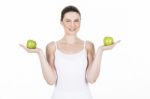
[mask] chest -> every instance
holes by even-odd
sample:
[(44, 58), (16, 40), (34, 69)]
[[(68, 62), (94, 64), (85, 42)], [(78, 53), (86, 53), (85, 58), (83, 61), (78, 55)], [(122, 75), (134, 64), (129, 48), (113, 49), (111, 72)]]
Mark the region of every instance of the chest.
[(87, 67), (87, 57), (86, 52), (87, 51), (83, 50), (79, 52), (74, 54), (70, 54), (69, 56), (69, 54), (65, 54), (58, 50), (56, 50), (55, 55), (55, 66), (57, 71), (63, 73), (64, 70), (68, 75), (68, 73), (70, 74), (74, 73), (72, 74), (79, 72), (77, 73), (81, 73), (85, 71)]
[(73, 44), (65, 44), (61, 43), (63, 44), (58, 44), (57, 47), (57, 49), (64, 53), (68, 54), (72, 54), (80, 52), (82, 49), (83, 51), (84, 46), (81, 42), (81, 45), (80, 43), (76, 44), (71, 45)]

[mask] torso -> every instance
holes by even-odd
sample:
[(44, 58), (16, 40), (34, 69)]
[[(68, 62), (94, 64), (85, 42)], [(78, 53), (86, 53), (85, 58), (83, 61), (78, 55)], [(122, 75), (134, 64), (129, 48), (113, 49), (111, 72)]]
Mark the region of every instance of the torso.
[[(78, 99), (92, 99), (88, 85), (88, 84), (85, 77), (87, 66), (89, 60), (86, 58), (90, 55), (88, 55), (88, 51), (90, 52), (88, 49), (89, 43), (87, 40), (85, 44), (85, 41), (81, 40), (76, 41), (76, 43), (72, 44), (70, 44), (63, 42), (60, 40), (59, 41), (53, 42), (49, 45), (51, 45), (50, 49), (51, 49), (50, 59), (51, 58), (50, 63), (55, 67), (57, 74), (58, 77), (56, 82), (54, 91), (52, 97), (52, 99), (62, 99), (60, 98), (67, 99), (71, 99), (69, 98)], [(85, 46), (86, 44), (87, 46), (87, 47)]]
[[(88, 99), (92, 99), (92, 98), (88, 84), (86, 78), (87, 60), (87, 54), (85, 48), (85, 42), (86, 44), (85, 40), (84, 42), (74, 44), (74, 45), (63, 44), (59, 42), (60, 43), (56, 42), (55, 43), (56, 48), (55, 53), (55, 65), (57, 73), (57, 82), (56, 82), (54, 91), (52, 97), (52, 99)], [(63, 52), (64, 49), (68, 51)], [(71, 50), (71, 49), (75, 49), (76, 50)], [(69, 51), (71, 52), (66, 52)], [(59, 44), (61, 45), (58, 45)], [(63, 50), (62, 49), (63, 47)]]

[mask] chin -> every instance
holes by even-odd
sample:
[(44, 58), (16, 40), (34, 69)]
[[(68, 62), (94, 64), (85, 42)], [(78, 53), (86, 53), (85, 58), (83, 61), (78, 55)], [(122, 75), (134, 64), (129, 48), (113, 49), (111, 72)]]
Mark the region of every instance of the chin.
[(67, 31), (67, 34), (72, 35), (76, 35), (78, 31)]

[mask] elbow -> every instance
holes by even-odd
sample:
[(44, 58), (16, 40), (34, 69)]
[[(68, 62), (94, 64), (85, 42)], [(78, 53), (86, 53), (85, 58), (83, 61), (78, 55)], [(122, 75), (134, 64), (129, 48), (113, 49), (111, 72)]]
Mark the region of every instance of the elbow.
[(54, 77), (44, 77), (48, 85), (54, 85), (55, 84), (57, 80), (57, 76), (52, 76)]
[(46, 80), (47, 84), (50, 85), (54, 85), (56, 83), (57, 79), (55, 78), (53, 79)]
[(97, 81), (95, 80), (89, 80), (87, 81), (91, 84), (93, 84)]
[(86, 75), (87, 82), (91, 84), (95, 83), (96, 81), (96, 77), (90, 76), (91, 75)]
[(87, 82), (92, 84), (96, 82), (96, 79), (90, 78), (87, 77)]
[(48, 85), (54, 85), (54, 82), (49, 82), (51, 81), (47, 82)]
[(46, 84), (50, 85), (54, 85), (56, 81), (57, 80), (51, 80), (46, 82), (48, 83)]

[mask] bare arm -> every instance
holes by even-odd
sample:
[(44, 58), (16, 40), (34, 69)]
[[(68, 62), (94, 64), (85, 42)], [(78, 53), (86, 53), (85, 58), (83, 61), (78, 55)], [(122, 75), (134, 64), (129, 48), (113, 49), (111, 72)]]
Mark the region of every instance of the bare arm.
[(101, 62), (102, 58), (103, 51), (106, 50), (112, 49), (116, 44), (120, 42), (121, 41), (117, 41), (116, 43), (110, 46), (100, 46), (97, 51), (95, 55), (94, 51), (94, 47), (93, 43), (89, 42), (88, 47), (87, 45), (88, 53), (88, 62), (89, 62), (86, 74), (87, 81), (91, 83), (94, 83), (98, 77), (100, 73)]
[[(42, 49), (38, 48), (34, 49), (29, 49), (22, 45), (19, 45), (27, 51), (27, 52), (32, 53), (37, 53), (39, 57), (41, 65), (42, 71), (44, 78), (49, 85), (51, 85), (55, 83), (56, 79), (56, 73), (54, 68), (50, 65), (43, 52)], [(51, 49), (51, 44), (48, 44), (46, 48), (46, 56), (49, 56), (49, 54), (51, 50), (50, 47)]]
[[(56, 73), (55, 68), (54, 68), (50, 65), (48, 61), (44, 55), (43, 51), (40, 51), (38, 54), (41, 64), (42, 72), (44, 77), (46, 81), (49, 85), (53, 85), (56, 81)], [(47, 54), (48, 54), (49, 48), (46, 48)], [(47, 47), (49, 47), (48, 45)], [(48, 56), (49, 55), (47, 55), (47, 56)]]

